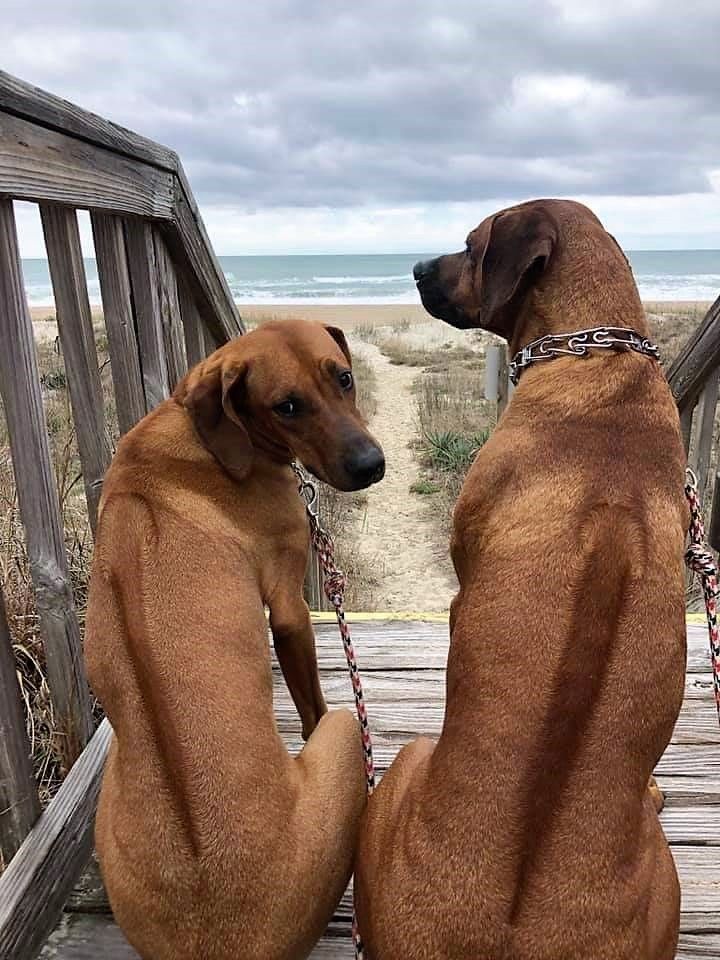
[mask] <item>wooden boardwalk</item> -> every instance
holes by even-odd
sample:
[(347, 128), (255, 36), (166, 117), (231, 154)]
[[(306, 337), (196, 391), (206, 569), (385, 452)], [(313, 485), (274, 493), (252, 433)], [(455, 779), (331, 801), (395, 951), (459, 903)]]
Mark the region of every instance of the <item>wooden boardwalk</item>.
[[(667, 801), (662, 820), (680, 872), (683, 895), (682, 932), (678, 960), (720, 959), (720, 734), (713, 700), (711, 674), (708, 661), (706, 628), (700, 624), (688, 626), (689, 651), (685, 702), (672, 741), (656, 772)], [(381, 774), (404, 743), (419, 734), (437, 735), (442, 723), (448, 627), (446, 623), (407, 621), (383, 622), (361, 621), (352, 626), (373, 730), (377, 765)], [(137, 957), (107, 913), (67, 913), (41, 954), (42, 960), (132, 960)], [(334, 623), (317, 623), (316, 628), (323, 687), (330, 707), (351, 704), (351, 696), (342, 649)], [(346, 895), (327, 934), (312, 954), (313, 960), (353, 960), (350, 937), (350, 895)], [(280, 727), (292, 751), (300, 749), (299, 725), (280, 675), (276, 670), (277, 713)]]

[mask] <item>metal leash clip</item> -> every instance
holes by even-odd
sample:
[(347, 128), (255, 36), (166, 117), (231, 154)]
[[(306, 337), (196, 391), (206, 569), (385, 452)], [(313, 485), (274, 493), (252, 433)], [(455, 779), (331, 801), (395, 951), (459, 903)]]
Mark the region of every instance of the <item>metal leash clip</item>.
[(304, 472), (296, 461), (292, 461), (291, 466), (298, 480), (298, 487), (299, 493), (305, 504), (308, 512), (312, 517), (317, 519), (319, 511), (318, 492), (317, 484), (312, 481)]

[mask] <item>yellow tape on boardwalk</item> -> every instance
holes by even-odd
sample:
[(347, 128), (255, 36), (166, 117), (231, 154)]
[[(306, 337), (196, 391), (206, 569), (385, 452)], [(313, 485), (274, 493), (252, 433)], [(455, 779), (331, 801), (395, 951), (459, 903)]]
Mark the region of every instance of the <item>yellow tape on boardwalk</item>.
[[(448, 612), (387, 611), (379, 611), (377, 612), (346, 612), (346, 619), (351, 622), (363, 622), (418, 621), (442, 623), (447, 623), (449, 618)], [(311, 611), (312, 621), (318, 623), (335, 622), (336, 618), (334, 613), (329, 611)], [(686, 623), (691, 624), (703, 624), (707, 622), (705, 614), (699, 613), (691, 613), (686, 615)]]
[[(420, 621), (444, 623), (448, 622), (449, 616), (448, 612), (383, 611), (379, 612), (346, 612), (345, 616), (348, 621), (355, 622)], [(329, 611), (311, 611), (312, 622), (334, 622), (336, 618), (334, 613)]]

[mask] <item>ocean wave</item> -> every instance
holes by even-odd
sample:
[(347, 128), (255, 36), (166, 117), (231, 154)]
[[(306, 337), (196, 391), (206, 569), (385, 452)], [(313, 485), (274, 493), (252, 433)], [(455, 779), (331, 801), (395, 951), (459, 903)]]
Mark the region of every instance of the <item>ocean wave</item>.
[(397, 275), (347, 276), (312, 276), (312, 281), (318, 283), (345, 284), (350, 283), (354, 284), (358, 283), (377, 284), (404, 282), (412, 282), (409, 273)]

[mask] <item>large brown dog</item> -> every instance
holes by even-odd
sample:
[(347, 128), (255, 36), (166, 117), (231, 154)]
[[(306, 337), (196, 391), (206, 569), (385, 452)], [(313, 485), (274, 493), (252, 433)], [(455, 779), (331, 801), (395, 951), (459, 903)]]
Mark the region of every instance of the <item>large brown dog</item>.
[[(105, 480), (90, 593), (86, 653), (89, 677), (116, 731), (102, 785), (96, 832), (97, 847), (112, 907), (129, 940), (146, 960), (298, 960), (307, 956), (327, 925), (349, 878), (365, 788), (359, 729), (348, 710), (328, 713), (319, 683), (312, 626), (301, 593), (308, 549), (308, 523), (289, 462), (296, 456), (318, 477), (340, 489), (358, 489), (382, 478), (383, 453), (368, 433), (356, 407), (349, 352), (342, 331), (300, 321), (270, 323), (222, 347), (188, 374), (170, 398), (124, 437)], [(273, 713), (271, 668), (264, 605), (268, 605), (275, 650), (302, 722), (306, 746), (297, 760), (291, 759), (277, 731)]]
[[(461, 587), (452, 607), (445, 722), (438, 744), (420, 739), (402, 750), (368, 807), (360, 835), (356, 882), (359, 927), (374, 960), (672, 960), (678, 936), (679, 894), (676, 873), (648, 787), (651, 773), (669, 740), (683, 697), (685, 652), (683, 541), (688, 519), (683, 497), (684, 459), (676, 408), (658, 363), (635, 352), (594, 351), (590, 357), (555, 359), (527, 368), (501, 422), (471, 468), (455, 510), (452, 554)], [(627, 261), (591, 211), (574, 202), (538, 201), (502, 211), (471, 232), (466, 250), (415, 267), (422, 302), (431, 313), (460, 328), (481, 327), (506, 337), (513, 352), (539, 336), (613, 324), (647, 334), (646, 320)]]

